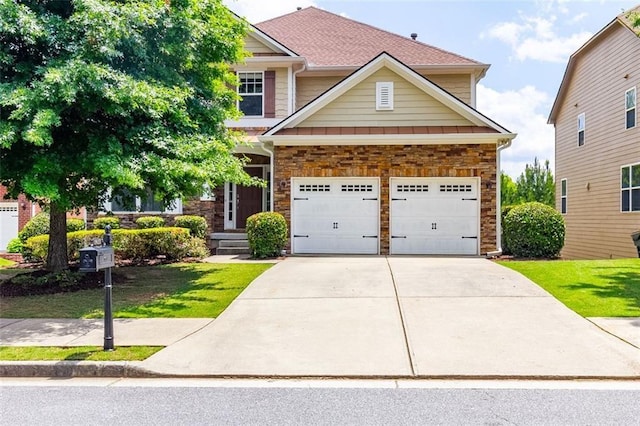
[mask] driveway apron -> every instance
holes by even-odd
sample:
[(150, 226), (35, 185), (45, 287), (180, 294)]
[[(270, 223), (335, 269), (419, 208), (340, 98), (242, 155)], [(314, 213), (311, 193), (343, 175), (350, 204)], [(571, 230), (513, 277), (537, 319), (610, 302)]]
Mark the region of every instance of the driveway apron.
[(482, 258), (347, 256), (343, 257), (292, 257), (274, 266), (259, 277), (214, 321), (199, 331), (168, 347), (142, 363), (141, 367), (161, 374), (214, 376), (325, 377), (640, 377), (640, 350), (610, 335), (570, 310), (520, 274)]

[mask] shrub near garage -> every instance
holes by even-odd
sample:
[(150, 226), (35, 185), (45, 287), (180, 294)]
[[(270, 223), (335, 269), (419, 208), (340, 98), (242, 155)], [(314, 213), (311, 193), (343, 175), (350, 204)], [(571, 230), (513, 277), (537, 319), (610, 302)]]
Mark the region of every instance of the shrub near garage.
[(273, 212), (261, 212), (248, 217), (246, 223), (246, 228), (250, 250), (253, 257), (258, 258), (276, 257), (280, 255), (286, 244), (288, 234), (286, 221), (281, 214)]
[(505, 217), (504, 230), (507, 245), (513, 254), (519, 257), (550, 258), (557, 257), (564, 244), (565, 232), (565, 226), (563, 216), (553, 208), (544, 204), (536, 202), (531, 202), (513, 207)]

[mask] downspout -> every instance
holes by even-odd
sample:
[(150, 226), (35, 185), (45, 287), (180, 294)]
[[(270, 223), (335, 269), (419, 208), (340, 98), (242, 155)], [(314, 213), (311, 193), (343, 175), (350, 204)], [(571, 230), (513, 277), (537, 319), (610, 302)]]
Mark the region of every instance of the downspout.
[(498, 256), (502, 254), (502, 233), (501, 212), (502, 208), (501, 201), (501, 151), (511, 146), (512, 140), (510, 139), (503, 139), (498, 141), (497, 148), (497, 172), (496, 193), (497, 201), (496, 224), (496, 242), (497, 248), (496, 252), (487, 253), (487, 256)]
[(290, 115), (296, 112), (297, 82), (296, 78), (299, 73), (303, 71), (307, 68), (306, 59), (303, 64), (301, 68), (293, 72), (291, 79), (291, 89), (292, 87), (291, 95), (290, 108), (289, 115)]

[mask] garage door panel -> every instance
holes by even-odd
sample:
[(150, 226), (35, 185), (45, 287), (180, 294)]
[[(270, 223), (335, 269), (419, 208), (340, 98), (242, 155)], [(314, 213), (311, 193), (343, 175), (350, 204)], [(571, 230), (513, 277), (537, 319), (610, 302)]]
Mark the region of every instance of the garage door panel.
[(478, 254), (478, 216), (477, 181), (463, 178), (392, 178), (390, 182), (391, 202), (390, 222), (391, 230), (391, 254)]
[(348, 253), (359, 254), (377, 254), (379, 243), (379, 184), (377, 179), (348, 178), (338, 179), (314, 178), (293, 178), (294, 195), (292, 209), (292, 227), (293, 249), (295, 253), (344, 254)]
[(473, 239), (467, 239), (451, 237), (430, 238), (422, 237), (409, 237), (405, 238), (398, 238), (392, 239), (394, 254), (433, 254), (456, 255), (473, 255), (477, 254), (477, 240)]

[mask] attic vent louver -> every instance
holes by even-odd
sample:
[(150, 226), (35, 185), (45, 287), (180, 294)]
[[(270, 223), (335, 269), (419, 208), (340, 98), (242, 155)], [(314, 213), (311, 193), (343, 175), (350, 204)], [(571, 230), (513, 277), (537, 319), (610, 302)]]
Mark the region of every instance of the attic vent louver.
[(393, 94), (393, 82), (376, 82), (376, 110), (393, 110), (394, 106), (393, 103), (394, 92)]

